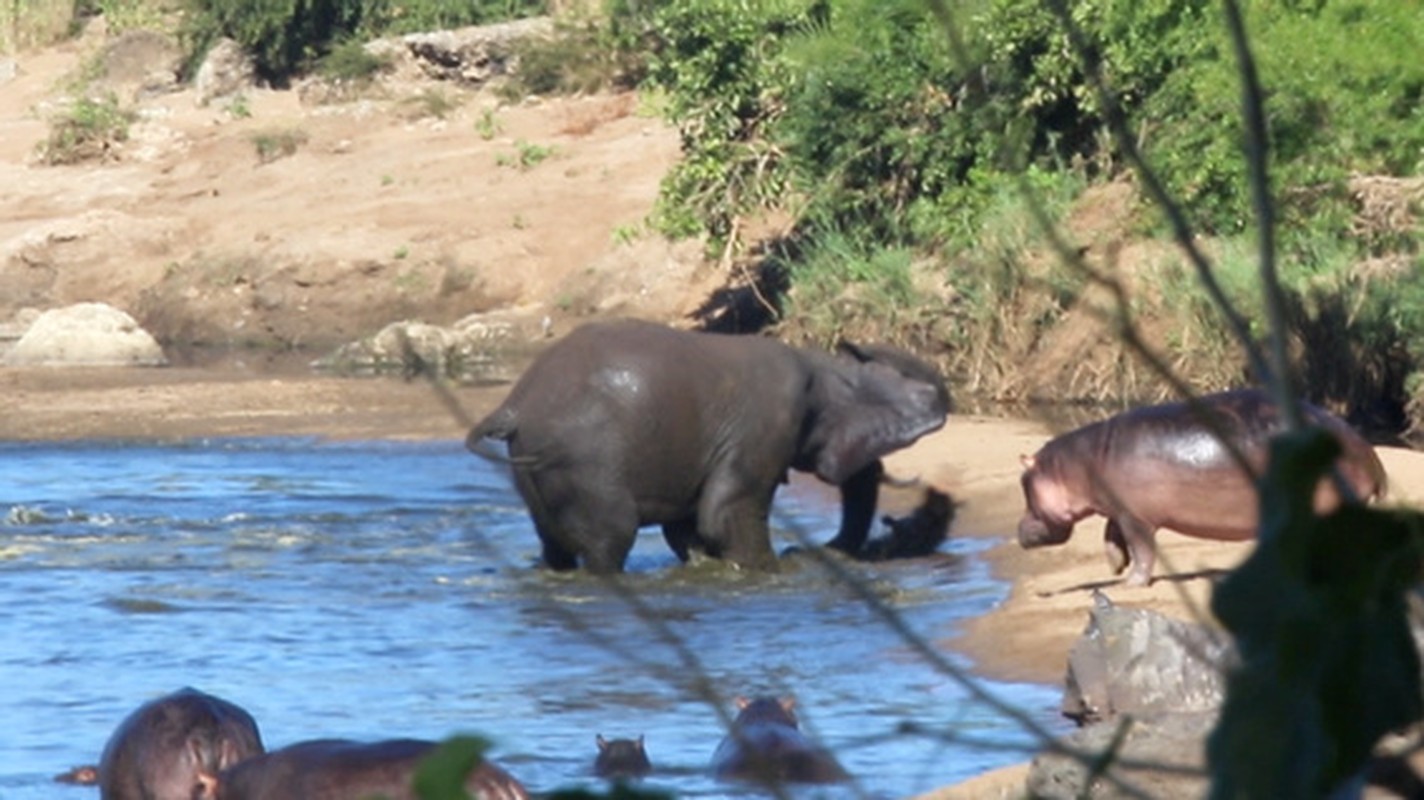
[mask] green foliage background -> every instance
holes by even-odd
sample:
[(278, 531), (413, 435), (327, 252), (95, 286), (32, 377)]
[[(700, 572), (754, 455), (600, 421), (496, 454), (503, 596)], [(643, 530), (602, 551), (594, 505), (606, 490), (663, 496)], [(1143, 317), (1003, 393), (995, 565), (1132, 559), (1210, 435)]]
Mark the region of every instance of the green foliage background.
[[(919, 0), (623, 0), (609, 9), (624, 46), (651, 52), (645, 86), (666, 94), (666, 114), (682, 133), (685, 158), (665, 180), (654, 223), (667, 234), (708, 236), (714, 251), (735, 252), (744, 221), (772, 213), (792, 220), (775, 265), (792, 279), (782, 318), (815, 339), (834, 336), (823, 320), (827, 298), (854, 296), (861, 316), (903, 320), (879, 285), (878, 250), (904, 247), (917, 263), (935, 263), (945, 291), (915, 300), (943, 321), (912, 336), (888, 328), (874, 333), (941, 353), (957, 381), (991, 388), (997, 378), (975, 373), (999, 354), (1032, 348), (1080, 295), (1069, 267), (1026, 269), (1046, 243), (1022, 221), (1033, 217), (1033, 205), (1005, 200), (1029, 187), (1043, 204), (1070, 207), (1061, 197), (1125, 178), (1125, 155), (1109, 134), (1107, 115), (1059, 21), (1045, 0), (965, 0), (950, 9), (964, 31), (964, 52), (954, 53), (940, 20)], [(1424, 0), (1284, 0), (1251, 4), (1247, 21), (1264, 86), (1285, 287), (1292, 304), (1293, 338), (1307, 351), (1316, 398), (1373, 425), (1402, 430), (1410, 386), (1424, 382), (1419, 277), (1419, 197), (1410, 200), (1403, 229), (1361, 224), (1361, 200), (1348, 182), (1356, 175), (1418, 176), (1424, 165)], [(1251, 214), (1241, 147), (1240, 87), (1219, 4), (1208, 0), (1084, 0), (1067, 5), (1143, 153), (1196, 230), (1223, 252), (1244, 252)], [(1245, 365), (1221, 363), (1229, 344), (1216, 312), (1178, 267), (1146, 280), (1172, 301), (1142, 305), (1167, 330), (1190, 329), (1174, 359), (1203, 389), (1242, 380)], [(1144, 202), (1126, 223), (1144, 239), (1166, 236), (1160, 212)], [(986, 232), (1023, 230), (1020, 240), (986, 246)], [(1250, 291), (1236, 293), (1250, 317), (1261, 318)], [(1391, 269), (1365, 269), (1371, 258)]]

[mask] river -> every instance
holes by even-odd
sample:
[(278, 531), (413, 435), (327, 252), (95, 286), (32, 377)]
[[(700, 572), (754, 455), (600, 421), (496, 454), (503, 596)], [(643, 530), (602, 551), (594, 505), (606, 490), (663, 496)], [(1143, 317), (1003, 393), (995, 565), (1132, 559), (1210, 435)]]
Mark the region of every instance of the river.
[[(1021, 723), (972, 695), (956, 677), (925, 658), (880, 615), (889, 608), (917, 638), (942, 643), (962, 620), (990, 609), (1006, 592), (977, 557), (984, 539), (953, 539), (934, 557), (847, 568), (861, 590), (804, 555), (777, 575), (745, 574), (722, 567), (681, 567), (653, 528), (643, 532), (621, 583), (633, 596), (591, 576), (535, 570), (538, 540), (504, 469), (468, 455), (458, 442), (330, 442), (301, 438), (199, 440), (171, 444), (95, 442), (0, 444), (0, 745), (0, 799), (97, 797), (92, 788), (60, 786), (51, 777), (77, 764), (94, 763), (113, 728), (138, 704), (186, 685), (235, 701), (255, 716), (269, 749), (310, 738), (438, 738), (469, 731), (493, 740), (492, 757), (535, 791), (590, 785), (596, 737), (644, 736), (656, 771), (647, 785), (686, 797), (747, 797), (755, 790), (713, 782), (705, 766), (724, 730), (716, 711), (738, 695), (793, 695), (805, 727), (834, 751), (857, 780), (853, 786), (808, 792), (808, 796), (905, 798), (1026, 757), (1034, 742)], [(778, 550), (800, 538), (828, 539), (838, 513), (823, 493), (795, 484), (779, 495), (774, 516)], [(977, 680), (983, 689), (1052, 731), (1063, 731), (1052, 687)], [(960, 672), (967, 665), (952, 652), (937, 653)]]

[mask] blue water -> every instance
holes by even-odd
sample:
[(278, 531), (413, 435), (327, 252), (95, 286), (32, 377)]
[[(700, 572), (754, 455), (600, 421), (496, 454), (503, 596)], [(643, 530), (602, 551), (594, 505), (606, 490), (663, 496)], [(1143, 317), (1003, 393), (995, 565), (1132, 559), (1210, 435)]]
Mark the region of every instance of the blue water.
[[(555, 575), (533, 568), (539, 548), (524, 509), (502, 468), (471, 456), (457, 443), (330, 443), (302, 438), (153, 443), (0, 444), (0, 799), (97, 797), (92, 788), (56, 785), (51, 776), (77, 764), (94, 763), (113, 728), (138, 704), (186, 685), (235, 701), (254, 715), (269, 748), (311, 738), (441, 737), (471, 731), (494, 740), (493, 757), (535, 791), (597, 783), (589, 776), (596, 736), (644, 736), (657, 772), (649, 784), (691, 797), (748, 797), (756, 792), (713, 782), (704, 768), (724, 730), (716, 712), (738, 695), (793, 694), (805, 727), (837, 753), (858, 783), (814, 796), (904, 798), (1025, 757), (1034, 744), (1020, 722), (971, 697), (957, 680), (914, 651), (847, 582), (806, 557), (775, 576), (679, 565), (655, 530), (643, 532), (622, 583), (637, 598), (587, 575)], [(981, 540), (952, 540), (937, 557), (850, 569), (867, 593), (962, 669), (963, 661), (941, 647), (961, 620), (988, 610), (1005, 592), (973, 555)], [(795, 484), (777, 499), (777, 550), (803, 536), (824, 541), (835, 528), (837, 512), (822, 493)], [(980, 685), (1039, 724), (1058, 730), (1055, 689), (980, 681)]]

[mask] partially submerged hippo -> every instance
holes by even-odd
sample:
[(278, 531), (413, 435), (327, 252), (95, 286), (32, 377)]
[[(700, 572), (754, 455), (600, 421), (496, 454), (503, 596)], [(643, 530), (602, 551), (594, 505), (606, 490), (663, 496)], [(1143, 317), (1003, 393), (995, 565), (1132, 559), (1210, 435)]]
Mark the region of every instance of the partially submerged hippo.
[(719, 779), (745, 781), (777, 786), (792, 783), (832, 783), (846, 780), (850, 777), (829, 752), (815, 745), (800, 731), (793, 700), (764, 697), (753, 700), (737, 697), (739, 712), (726, 736), (720, 743), (712, 759), (713, 774)]
[(644, 737), (640, 735), (635, 739), (606, 739), (600, 735), (595, 736), (598, 750), (594, 765), (594, 772), (597, 776), (612, 780), (641, 779), (651, 771), (651, 764), (645, 750)]
[[(397, 739), (366, 743), (344, 740), (328, 739), (297, 743), (249, 760), (223, 772), (205, 785), (202, 800), (351, 800), (355, 798), (380, 797), (386, 800), (417, 800), (411, 782), (420, 763), (438, 747), (437, 743), (423, 740)], [(527, 800), (528, 794), (521, 784), (502, 769), (489, 761), (483, 761), (466, 777), (465, 788), (477, 800)]]
[[(1106, 517), (1105, 550), (1109, 566), (1118, 574), (1131, 564), (1127, 585), (1140, 586), (1149, 584), (1155, 559), (1154, 533), (1161, 527), (1206, 539), (1245, 540), (1256, 535), (1259, 512), (1254, 479), (1243, 471), (1195, 409), (1187, 403), (1171, 403), (1132, 410), (1053, 438), (1032, 457), (1026, 457), (1021, 480), (1027, 509), (1018, 526), (1018, 540), (1025, 549), (1065, 543), (1071, 535), (1076, 522), (1096, 513)], [(1258, 473), (1264, 470), (1270, 436), (1284, 430), (1284, 420), (1265, 392), (1247, 389), (1200, 397), (1198, 403)], [(1359, 501), (1384, 495), (1387, 477), (1373, 447), (1341, 420), (1316, 407), (1301, 404), (1307, 422), (1333, 433), (1343, 448), (1336, 467)], [(1339, 494), (1331, 479), (1322, 480), (1314, 500), (1317, 511), (1324, 514), (1339, 505)]]
[(925, 490), (923, 502), (908, 515), (896, 518), (887, 515), (882, 517), (882, 522), (889, 530), (887, 534), (868, 540), (858, 555), (861, 560), (874, 561), (915, 558), (931, 555), (947, 540), (950, 527), (956, 514), (957, 504), (951, 496), (932, 487)]
[(130, 714), (118, 727), (105, 746), (97, 772), (102, 800), (192, 800), (205, 777), (264, 752), (256, 722), (247, 712), (232, 703), (191, 688), (185, 688), (145, 704)]

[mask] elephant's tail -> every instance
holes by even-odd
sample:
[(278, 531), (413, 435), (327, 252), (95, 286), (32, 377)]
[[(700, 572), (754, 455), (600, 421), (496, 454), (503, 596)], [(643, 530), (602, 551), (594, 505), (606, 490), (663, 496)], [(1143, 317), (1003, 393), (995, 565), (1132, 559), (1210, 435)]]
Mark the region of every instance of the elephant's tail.
[(493, 460), (506, 461), (506, 457), (491, 450), (486, 439), (492, 439), (506, 441), (512, 437), (517, 429), (517, 416), (513, 408), (507, 405), (503, 405), (472, 427), (467, 436), (465, 442), (466, 448), (476, 455)]

